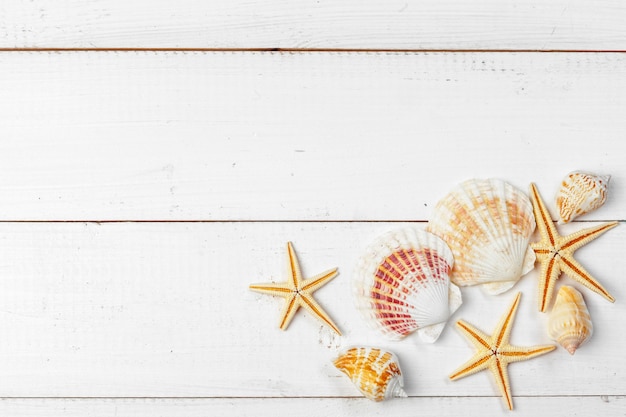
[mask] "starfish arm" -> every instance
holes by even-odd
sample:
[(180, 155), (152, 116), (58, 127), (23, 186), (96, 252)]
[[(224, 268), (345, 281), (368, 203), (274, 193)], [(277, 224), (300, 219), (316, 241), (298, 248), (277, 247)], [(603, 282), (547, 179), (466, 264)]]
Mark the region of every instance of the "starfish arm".
[(536, 261), (540, 262), (551, 257), (554, 251), (554, 247), (552, 247), (548, 244), (543, 241), (537, 242), (531, 242), (529, 245), (535, 253), (536, 257)]
[(491, 362), (489, 368), (494, 377), (497, 386), (502, 395), (503, 400), (508, 409), (512, 411), (513, 407), (510, 385), (508, 374), (507, 363), (496, 358), (495, 360)]
[(483, 349), (491, 350), (490, 337), (483, 332), (478, 329), (470, 324), (462, 320), (458, 320), (456, 324), (457, 328), (461, 331), (477, 350), (485, 350)]
[(555, 345), (540, 345), (527, 347), (508, 345), (501, 348), (498, 353), (502, 361), (507, 363), (523, 361), (551, 352), (555, 349)]
[(293, 289), (289, 288), (287, 283), (258, 283), (256, 284), (250, 284), (249, 289), (255, 292), (272, 295), (284, 297), (289, 297), (294, 291)]
[(539, 276), (538, 295), (538, 305), (539, 311), (544, 312), (546, 311), (551, 301), (556, 281), (561, 273), (560, 263), (554, 255), (542, 259)]
[(532, 204), (537, 227), (542, 237), (546, 237), (551, 245), (554, 245), (558, 234), (550, 215), (541, 197), (535, 184), (531, 182), (530, 187), (530, 197)]
[(587, 228), (571, 234), (563, 238), (566, 243), (562, 244), (560, 249), (567, 249), (572, 253), (579, 248), (592, 241), (600, 236), (607, 231), (617, 226), (619, 223), (615, 221), (615, 222), (604, 223), (592, 228)]
[(455, 370), (449, 377), (453, 381), (476, 373), (490, 367), (490, 363), (493, 356), (490, 350), (483, 349), (478, 352), (471, 358), (465, 363)]
[(555, 345), (549, 345), (526, 347), (522, 347), (507, 345), (499, 349), (496, 360), (492, 362), (490, 369), (502, 394), (504, 402), (508, 406), (509, 410), (513, 410), (511, 391), (507, 368), (507, 365), (512, 362), (523, 361), (545, 354), (555, 349)]
[(615, 302), (615, 299), (605, 288), (571, 256), (565, 256), (560, 259), (561, 268), (569, 277), (575, 280), (591, 290), (601, 295), (611, 302)]
[(289, 283), (292, 284), (294, 289), (298, 288), (299, 284), (302, 279), (301, 271), (297, 257), (295, 251), (291, 242), (288, 242), (287, 245), (288, 255)]
[(508, 311), (501, 319), (493, 333), (495, 339), (494, 342), (495, 346), (498, 348), (507, 344), (508, 342), (512, 326), (514, 320), (521, 296), (521, 292), (518, 292), (515, 298), (511, 304)]
[(313, 292), (321, 287), (334, 278), (338, 275), (338, 267), (319, 274), (309, 279), (302, 281), (300, 289), (302, 291), (306, 291)]
[(332, 329), (339, 335), (341, 335), (341, 332), (329, 316), (315, 300), (313, 297), (305, 293), (300, 293), (299, 304), (316, 317), (322, 322), (327, 325)]
[(288, 298), (285, 303), (281, 312), (279, 326), (280, 330), (286, 330), (296, 313), (300, 306), (299, 300), (300, 298), (296, 293), (292, 293)]

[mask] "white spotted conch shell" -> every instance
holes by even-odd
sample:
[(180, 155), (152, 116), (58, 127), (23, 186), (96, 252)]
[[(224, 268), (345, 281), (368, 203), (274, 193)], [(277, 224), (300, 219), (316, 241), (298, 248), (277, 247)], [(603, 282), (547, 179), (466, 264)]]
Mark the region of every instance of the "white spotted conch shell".
[(334, 360), (335, 367), (347, 375), (358, 389), (369, 399), (378, 402), (396, 397), (408, 397), (403, 388), (403, 378), (399, 363), (395, 354), (378, 348), (360, 347), (354, 347), (340, 354), (338, 358)]
[(427, 343), (434, 343), (441, 333), (448, 319), (462, 303), (461, 293), (458, 287), (450, 283), (449, 272), (454, 262), (452, 253), (444, 241), (435, 235), (419, 229), (409, 228), (400, 228), (381, 235), (370, 244), (357, 263), (353, 279), (353, 286), (357, 307), (370, 326), (378, 330), (391, 340), (399, 340), (415, 331)]
[(593, 332), (593, 327), (588, 310), (581, 293), (571, 286), (562, 286), (559, 291), (553, 308), (549, 316), (548, 323), (548, 330), (549, 336), (563, 346), (572, 356), (578, 348), (590, 338)]
[(480, 285), (490, 294), (499, 294), (511, 288), (522, 276), (534, 268), (535, 255), (528, 242), (536, 226), (532, 205), (527, 195), (507, 182), (497, 179), (472, 179), (461, 183), (437, 203), (428, 225), (427, 230), (439, 236), (448, 244), (454, 256), (454, 265), (450, 277), (452, 282), (460, 286)]
[(609, 175), (603, 176), (584, 172), (576, 171), (569, 174), (565, 177), (557, 194), (556, 199), (556, 204), (559, 214), (559, 223), (561, 224), (570, 222), (577, 217), (600, 207), (605, 203), (610, 176)]

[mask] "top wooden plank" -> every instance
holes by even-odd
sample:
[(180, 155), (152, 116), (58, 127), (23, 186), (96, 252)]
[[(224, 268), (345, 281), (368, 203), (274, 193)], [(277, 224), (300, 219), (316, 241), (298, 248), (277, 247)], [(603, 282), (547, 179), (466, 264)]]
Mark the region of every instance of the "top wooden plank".
[(487, 0), (476, 2), (453, 0), (341, 0), (261, 1), (233, 0), (226, 2), (195, 0), (170, 1), (166, 0), (140, 1), (113, 0), (103, 1), (63, 0), (35, 0), (28, 2), (4, 2), (0, 7), (0, 48), (276, 48), (433, 50), (626, 50), (626, 4), (619, 0), (586, 1), (582, 0), (559, 0), (546, 3), (535, 0), (519, 0), (513, 1)]

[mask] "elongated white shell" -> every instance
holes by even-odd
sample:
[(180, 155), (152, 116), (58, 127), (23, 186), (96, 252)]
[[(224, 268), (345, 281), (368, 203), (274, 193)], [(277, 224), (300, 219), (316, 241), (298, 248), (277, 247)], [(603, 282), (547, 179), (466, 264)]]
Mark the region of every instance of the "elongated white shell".
[(347, 375), (358, 389), (368, 398), (377, 402), (397, 397), (408, 397), (403, 388), (403, 378), (398, 359), (394, 353), (379, 348), (359, 347), (354, 347), (340, 354), (338, 358), (334, 360), (335, 367)]
[(571, 286), (562, 286), (559, 290), (555, 303), (548, 320), (548, 330), (549, 336), (563, 346), (569, 353), (573, 355), (577, 349), (591, 337), (593, 333), (593, 327), (589, 313), (581, 293)]
[(489, 294), (498, 294), (511, 288), (521, 276), (533, 269), (535, 258), (534, 251), (529, 246), (529, 240), (535, 228), (535, 221), (530, 200), (524, 193), (510, 184), (498, 179), (474, 179), (463, 182), (437, 203), (427, 229), (440, 237), (448, 244), (454, 256), (455, 264), (450, 277), (453, 282), (459, 286), (482, 285)]
[(603, 176), (579, 171), (575, 171), (567, 175), (563, 180), (556, 197), (556, 205), (559, 212), (559, 224), (567, 223), (579, 216), (601, 207), (605, 203), (610, 176), (609, 175)]
[(436, 341), (443, 329), (448, 318), (462, 303), (460, 290), (450, 282), (448, 274), (454, 262), (452, 253), (443, 240), (425, 231), (411, 228), (404, 228), (388, 232), (375, 240), (367, 249), (357, 264), (353, 281), (356, 304), (368, 323), (392, 340), (398, 340), (416, 331), (424, 341), (431, 343)]

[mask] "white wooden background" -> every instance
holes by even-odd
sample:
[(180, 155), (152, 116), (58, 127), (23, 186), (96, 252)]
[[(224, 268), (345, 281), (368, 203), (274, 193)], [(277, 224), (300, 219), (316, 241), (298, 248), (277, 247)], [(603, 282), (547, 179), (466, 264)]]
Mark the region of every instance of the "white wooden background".
[[(473, 353), (470, 346), (451, 325), (434, 346), (412, 338), (393, 344), (367, 328), (352, 304), (350, 286), (353, 265), (368, 241), (386, 230), (407, 225), (423, 228), (435, 203), (458, 182), (468, 178), (501, 177), (524, 189), (534, 181), (550, 205), (560, 179), (574, 168), (613, 174), (608, 202), (602, 209), (560, 230), (567, 233), (605, 220), (626, 220), (626, 24), (626, 5), (620, 1), (411, 1), (107, 1), (34, 0), (2, 2), (0, 12), (0, 415), (13, 416), (314, 416), (507, 414), (490, 376), (483, 373), (451, 383), (446, 376)], [(578, 258), (618, 299), (614, 305), (584, 290), (596, 329), (591, 341), (572, 356), (563, 350), (509, 367), (517, 416), (626, 415), (626, 279), (626, 228), (624, 223), (576, 253)], [(248, 283), (285, 279), (285, 241), (293, 241), (306, 275), (337, 266), (341, 274), (315, 295), (345, 334), (338, 338), (301, 310), (285, 333), (276, 328), (282, 301), (248, 291)], [(364, 398), (330, 362), (340, 350), (357, 343), (392, 348), (400, 357), (409, 397), (375, 405)], [(464, 304), (453, 319), (463, 318), (490, 333), (517, 290), (524, 292), (511, 342), (524, 345), (550, 343), (545, 330), (546, 316), (536, 312), (537, 271), (525, 276), (513, 290), (493, 298), (474, 288), (464, 289)]]

